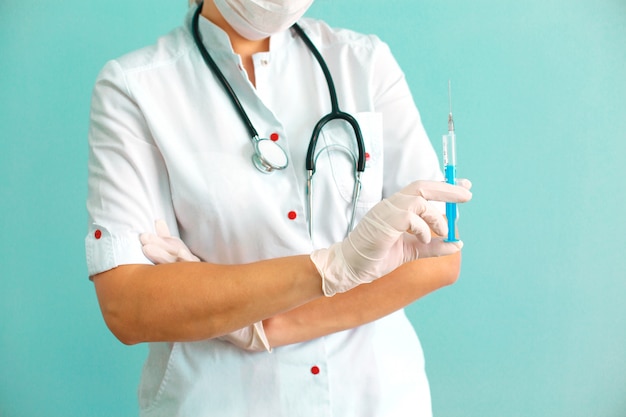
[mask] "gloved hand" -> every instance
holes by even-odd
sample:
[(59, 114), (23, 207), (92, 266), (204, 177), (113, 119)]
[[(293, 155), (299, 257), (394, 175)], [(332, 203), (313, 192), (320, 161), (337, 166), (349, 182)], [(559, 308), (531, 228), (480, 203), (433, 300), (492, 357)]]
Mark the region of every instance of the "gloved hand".
[(156, 235), (151, 233), (141, 233), (140, 238), (144, 255), (154, 263), (159, 264), (171, 263), (184, 261), (189, 262), (198, 262), (201, 260), (191, 253), (191, 252), (181, 239), (171, 236), (169, 229), (164, 220), (155, 220), (155, 227)]
[[(447, 236), (447, 223), (444, 217), (429, 201), (436, 201), (462, 203), (470, 200), (472, 195), (468, 188), (472, 183), (460, 181), (458, 186), (435, 181), (416, 181), (390, 197), (381, 201), (369, 210), (346, 239), (326, 249), (320, 249), (313, 252), (311, 258), (322, 278), (322, 285), (325, 296), (331, 296), (339, 292), (344, 292), (358, 285), (371, 282), (384, 275), (406, 262), (418, 259), (420, 249), (424, 249), (429, 256), (440, 256), (457, 252), (462, 246), (462, 242), (445, 242), (440, 238), (431, 246), (424, 246), (431, 243), (431, 231), (440, 236)], [(405, 238), (405, 232), (414, 236)]]
[[(404, 239), (409, 240), (404, 244), (416, 248), (418, 252), (418, 257), (419, 259), (449, 255), (455, 253), (463, 247), (463, 242), (459, 241), (451, 245), (445, 241), (447, 235), (447, 231), (445, 236), (440, 236), (442, 235), (432, 237), (429, 243), (423, 243), (417, 239), (414, 235), (407, 233), (404, 234)], [(456, 185), (460, 186), (468, 190), (471, 190), (472, 183), (467, 179), (456, 178)]]
[[(155, 227), (156, 235), (151, 233), (141, 233), (140, 238), (144, 255), (155, 264), (161, 264), (179, 262), (198, 262), (201, 260), (191, 253), (191, 252), (181, 239), (171, 235), (168, 227), (164, 220), (155, 220)], [(217, 338), (231, 343), (239, 348), (251, 351), (272, 351), (264, 331), (262, 322), (258, 322), (251, 325)]]

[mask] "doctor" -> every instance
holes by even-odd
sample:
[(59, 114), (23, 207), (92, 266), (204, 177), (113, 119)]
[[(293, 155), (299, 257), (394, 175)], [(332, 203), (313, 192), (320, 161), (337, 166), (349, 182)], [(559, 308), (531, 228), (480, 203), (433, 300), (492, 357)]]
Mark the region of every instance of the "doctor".
[[(456, 187), (443, 183), (435, 153), (426, 136), (403, 75), (387, 46), (375, 37), (331, 28), (319, 20), (300, 19), (313, 1), (210, 0), (191, 7), (183, 25), (158, 40), (156, 44), (107, 63), (96, 81), (91, 108), (88, 211), (90, 219), (86, 250), (88, 268), (107, 325), (124, 344), (151, 343), (138, 391), (141, 416), (430, 416), (430, 399), (420, 343), (402, 307), (458, 278), (461, 243), (446, 243), (430, 234), (446, 235), (446, 222), (432, 201), (466, 202), (471, 198), (468, 182)], [(290, 27), (297, 20), (328, 63), (340, 105), (359, 121), (367, 157), (360, 196), (353, 206), (353, 160), (344, 155), (358, 151), (346, 124), (334, 123), (321, 135), (325, 147), (340, 143), (351, 152), (321, 152), (318, 156), (315, 199), (308, 210), (305, 158), (312, 128), (329, 109), (328, 88), (323, 74), (312, 53)], [(285, 168), (268, 174), (260, 171), (252, 161), (253, 148), (247, 128), (214, 71), (209, 68), (193, 38), (195, 12), (202, 43), (224, 75), (257, 132), (285, 150), (289, 162)], [(357, 226), (345, 237), (353, 210)], [(308, 226), (315, 214), (314, 230), (309, 234)]]

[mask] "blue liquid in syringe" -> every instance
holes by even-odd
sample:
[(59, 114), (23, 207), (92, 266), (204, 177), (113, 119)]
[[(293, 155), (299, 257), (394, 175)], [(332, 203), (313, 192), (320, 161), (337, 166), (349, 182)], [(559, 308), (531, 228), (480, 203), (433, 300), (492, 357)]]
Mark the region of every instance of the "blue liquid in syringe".
[[(446, 214), (448, 225), (448, 236), (446, 241), (450, 242), (459, 241), (456, 237), (457, 206), (457, 203), (446, 203)], [(444, 169), (445, 178), (447, 183), (452, 184), (456, 183), (456, 165), (446, 165)]]

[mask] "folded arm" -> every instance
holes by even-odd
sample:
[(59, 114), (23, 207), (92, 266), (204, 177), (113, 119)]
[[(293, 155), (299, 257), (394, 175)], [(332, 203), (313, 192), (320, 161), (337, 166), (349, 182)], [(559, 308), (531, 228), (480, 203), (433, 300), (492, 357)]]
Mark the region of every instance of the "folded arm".
[[(122, 265), (93, 277), (104, 318), (111, 331), (123, 342), (129, 344), (147, 341), (187, 341), (218, 337), (293, 309), (317, 298), (343, 293), (386, 276), (390, 282), (347, 298), (348, 302), (332, 301), (315, 304), (270, 323), (276, 334), (289, 333), (293, 322), (298, 326), (298, 315), (317, 315), (330, 313), (321, 323), (299, 331), (297, 337), (285, 340), (274, 337), (276, 345), (292, 343), (356, 326), (388, 314), (442, 285), (458, 273), (458, 265), (449, 262), (439, 263), (435, 261), (414, 262), (422, 251), (429, 252), (430, 256), (458, 253), (461, 243), (446, 243), (430, 236), (430, 227), (441, 235), (446, 227), (442, 217), (427, 202), (427, 197), (460, 202), (470, 200), (471, 194), (466, 188), (442, 183), (417, 181), (371, 208), (345, 240), (307, 255), (279, 258), (242, 265), (222, 265), (197, 261), (180, 239), (171, 236), (164, 222), (156, 222), (157, 235), (145, 234), (141, 236), (144, 254), (160, 265)], [(331, 308), (341, 308), (346, 317), (341, 316), (338, 325), (326, 331), (324, 327), (338, 318)], [(408, 263), (416, 269), (396, 269)], [(371, 312), (358, 313), (368, 306), (374, 306)], [(445, 273), (437, 269), (448, 264)], [(429, 278), (420, 284), (419, 278), (423, 276)], [(180, 260), (193, 261), (168, 263)]]
[(286, 312), (274, 316), (263, 321), (265, 334), (271, 346), (276, 347), (309, 340), (369, 323), (403, 308), (431, 292), (456, 282), (460, 272), (461, 252), (452, 255), (420, 259), (403, 265), (387, 275), (367, 285), (362, 285), (349, 291), (330, 298), (320, 298)]
[(93, 279), (104, 319), (110, 329), (119, 340), (126, 344), (155, 341), (192, 341), (219, 337), (262, 320), (265, 333), (270, 346), (276, 347), (305, 341), (372, 322), (404, 307), (427, 294), (456, 281), (459, 273), (461, 252), (447, 256), (419, 259), (403, 265), (387, 275), (371, 283), (331, 297), (324, 297), (318, 272), (308, 256), (287, 257), (243, 265), (229, 266), (198, 262), (182, 262), (152, 266), (148, 265), (125, 265), (97, 275)]
[(151, 341), (192, 341), (216, 337), (296, 307), (323, 295), (319, 274), (308, 256), (293, 256), (248, 264), (231, 266), (212, 264), (204, 262), (179, 262), (174, 264), (150, 265), (123, 265), (94, 276), (93, 280), (104, 319), (107, 325), (117, 338), (125, 344), (132, 344)]

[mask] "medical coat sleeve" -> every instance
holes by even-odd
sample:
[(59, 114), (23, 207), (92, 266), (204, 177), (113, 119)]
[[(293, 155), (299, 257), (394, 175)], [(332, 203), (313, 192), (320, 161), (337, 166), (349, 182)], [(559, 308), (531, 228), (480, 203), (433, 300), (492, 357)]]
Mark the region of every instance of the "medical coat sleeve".
[(383, 114), (384, 165), (385, 169), (383, 188), (383, 197), (387, 197), (398, 191), (411, 182), (417, 180), (431, 180), (442, 181), (443, 177), (437, 155), (423, 126), (419, 112), (405, 77), (404, 73), (387, 45), (374, 37), (374, 42), (379, 45), (374, 50), (375, 55), (372, 61), (372, 93), (375, 110)]
[(154, 143), (147, 123), (126, 84), (124, 72), (116, 61), (109, 61), (99, 75), (93, 90), (89, 135), (88, 190), (87, 206), (89, 221), (89, 232), (86, 238), (86, 253), (89, 277), (122, 264), (151, 264), (143, 254), (138, 236), (141, 232), (154, 230), (154, 219), (164, 218), (173, 234), (177, 232), (166, 167), (159, 150)]
[[(88, 194), (87, 205), (90, 222), (89, 232), (86, 238), (86, 251), (89, 277), (123, 264), (152, 264), (143, 253), (138, 234), (154, 229), (154, 219), (165, 219), (171, 232), (178, 234), (165, 162), (151, 135), (149, 127), (126, 85), (124, 74), (117, 61), (111, 61), (105, 67), (97, 79), (93, 94), (89, 135)], [(243, 349), (254, 351), (271, 350), (260, 321), (221, 338)]]

